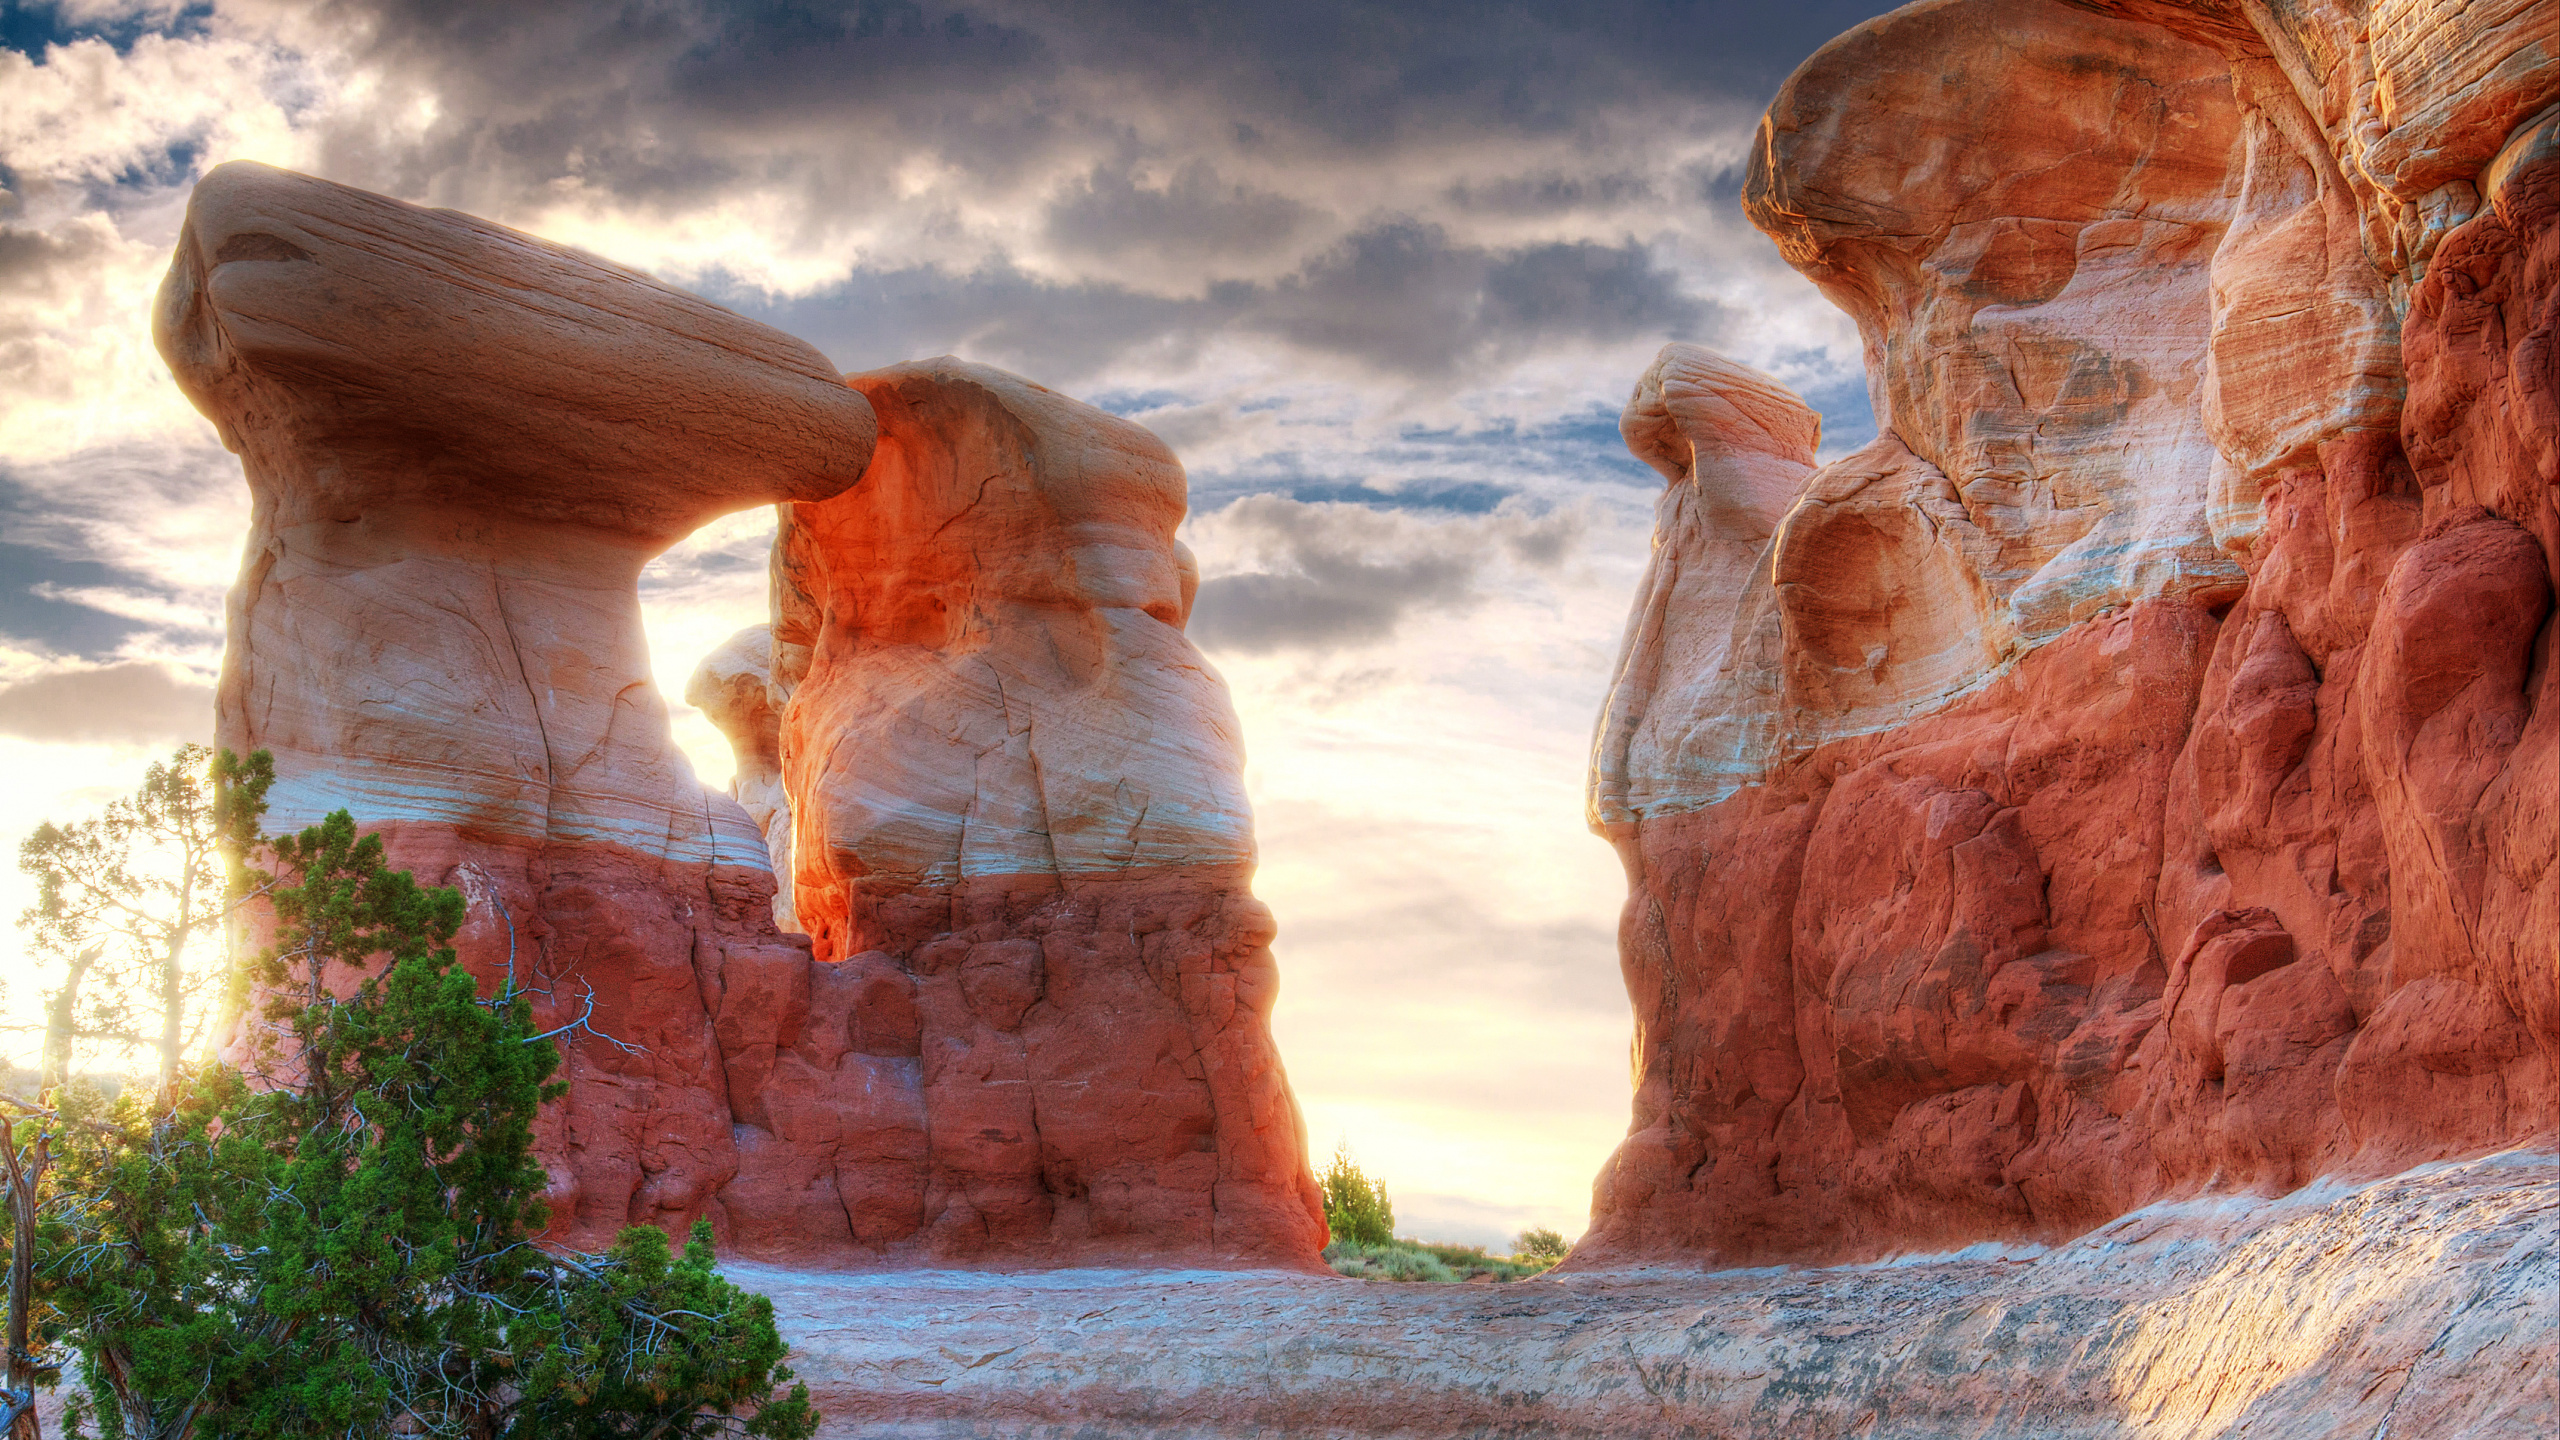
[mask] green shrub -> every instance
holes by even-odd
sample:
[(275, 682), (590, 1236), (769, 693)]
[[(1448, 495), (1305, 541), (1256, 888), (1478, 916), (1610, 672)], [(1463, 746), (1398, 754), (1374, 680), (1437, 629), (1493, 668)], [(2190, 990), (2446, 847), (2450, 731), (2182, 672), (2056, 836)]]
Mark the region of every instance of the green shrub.
[(658, 1228), (632, 1227), (602, 1256), (542, 1249), (546, 1172), (531, 1150), (538, 1107), (561, 1096), (553, 1031), (540, 1031), (513, 973), (487, 998), (450, 945), (466, 914), (460, 891), (419, 885), (340, 809), (313, 828), (256, 843), (277, 874), (239, 862), (272, 909), (272, 944), (235, 973), (234, 993), (257, 1000), (252, 1073), (209, 1061), (178, 1068), (164, 1095), (131, 1085), (103, 1113), (95, 1091), (62, 1085), (0, 1136), (49, 1124), (62, 1147), (41, 1198), (16, 1184), (11, 1308), (41, 1307), (52, 1357), (71, 1359), (83, 1390), (66, 1419), (74, 1437), (90, 1422), (116, 1440), (379, 1440), (407, 1434), (474, 1440), (701, 1440), (730, 1436), (808, 1440), (819, 1424), (803, 1386), (793, 1386), (769, 1303), (717, 1274), (707, 1224), (678, 1252)]
[(1551, 1264), (1563, 1259), (1571, 1247), (1559, 1232), (1545, 1227), (1533, 1227), (1522, 1232), (1514, 1242), (1514, 1258), (1543, 1260)]
[(1371, 1246), (1392, 1244), (1394, 1221), (1392, 1206), (1383, 1185), (1367, 1177), (1353, 1161), (1346, 1142), (1339, 1142), (1332, 1162), (1320, 1178), (1329, 1235), (1335, 1240), (1348, 1240)]
[(1391, 1239), (1379, 1245), (1339, 1238), (1327, 1246), (1322, 1255), (1331, 1269), (1350, 1278), (1406, 1282), (1457, 1283), (1487, 1278), (1498, 1284), (1542, 1273), (1553, 1261), (1489, 1255), (1482, 1247), (1434, 1244), (1408, 1239)]

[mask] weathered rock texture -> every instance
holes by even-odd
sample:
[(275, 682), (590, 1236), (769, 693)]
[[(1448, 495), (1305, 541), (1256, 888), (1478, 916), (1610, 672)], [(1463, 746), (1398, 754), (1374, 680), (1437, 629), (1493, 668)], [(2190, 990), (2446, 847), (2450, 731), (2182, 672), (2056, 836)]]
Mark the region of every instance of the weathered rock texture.
[[(343, 808), (388, 837), (393, 862), (470, 895), (465, 963), (536, 986), (543, 1023), (566, 1026), (568, 1099), (541, 1122), (558, 1234), (594, 1246), (628, 1224), (713, 1218), (738, 1253), (827, 1264), (916, 1255), (975, 1261), (1092, 1258), (1309, 1264), (1324, 1235), (1295, 1110), (1268, 1038), (1272, 920), (1247, 889), (1253, 848), (1225, 692), (1181, 635), (1192, 572), (1172, 533), (1185, 505), (1181, 470), (1147, 432), (1008, 376), (945, 363), (843, 381), (811, 347), (630, 272), (501, 228), (260, 166), (232, 164), (199, 185), (157, 315), (163, 355), (242, 460), (256, 503), (219, 694), (222, 743), (276, 753), (273, 829)], [(675, 750), (649, 675), (635, 587), (647, 560), (720, 512), (784, 501), (781, 643), (752, 630), (706, 661), (689, 692), (739, 743), (736, 798), (705, 792)], [(775, 865), (798, 869), (796, 892), (776, 894)]]
[(765, 847), (733, 802), (705, 793), (675, 749), (649, 675), (635, 587), (644, 562), (712, 516), (757, 504), (830, 495), (854, 483), (871, 453), (873, 416), (808, 346), (633, 273), (453, 212), (429, 211), (263, 165), (219, 166), (197, 188), (155, 319), (163, 356), (242, 461), (255, 501), (218, 697), (220, 743), (276, 754), (269, 828), (298, 827), (340, 807), (388, 837), (392, 861), (471, 896), (460, 952), (482, 974), (514, 968), (547, 1024), (590, 1023), (565, 1042), (567, 1100), (544, 1111), (538, 1145), (553, 1174), (555, 1226), (591, 1244), (636, 1221), (684, 1224), (713, 1206), (737, 1167), (726, 1088), (696, 969), (726, 954), (806, 967), (805, 943), (774, 931)]
[(1828, 1270), (1574, 1274), (1502, 1285), (1388, 1284), (1285, 1275), (1073, 1271), (1037, 1276), (913, 1272), (846, 1279), (739, 1266), (739, 1279), (771, 1297), (795, 1367), (827, 1416), (828, 1435), (879, 1437), (1472, 1437), (1727, 1437), (1742, 1440), (2206, 1440), (2237, 1435), (2285, 1440), (2542, 1440), (2560, 1417), (2560, 1168), (2549, 1157), (2503, 1156), (2355, 1187), (2326, 1186), (2282, 1200), (2173, 1201), (2052, 1250), (1938, 1257)]
[(1977, 1241), (2068, 1237), (2164, 1196), (2225, 1187), (2265, 1192), (2510, 1144), (2560, 1127), (2560, 689), (2551, 618), (2560, 477), (2560, 13), (2541, 5), (2070, 5), (2032, 0), (1935, 0), (1859, 26), (1799, 69), (1765, 119), (1744, 201), (1753, 219), (1862, 326), (1879, 440), (1816, 471), (1808, 414), (1765, 377), (1676, 345), (1639, 384), (1623, 425), (1634, 450), (1669, 475), (1655, 554), (1595, 746), (1591, 809), (1629, 869), (1621, 951), (1638, 1018), (1638, 1093), (1631, 1133), (1597, 1182), (1593, 1227), (1571, 1264), (1841, 1259)]
[(1325, 1237), (1299, 1120), (1266, 1025), (1276, 991), (1271, 915), (1249, 892), (1253, 850), (1237, 726), (1222, 685), (1183, 635), (1195, 571), (1174, 535), (1187, 499), (1180, 465), (1146, 430), (992, 368), (943, 359), (850, 378), (881, 416), (880, 447), (862, 487), (833, 500), (787, 506), (775, 550), (775, 613), (764, 712), (735, 706), (742, 775), (772, 755), (787, 790), (795, 913), (816, 946), (816, 979), (731, 967), (719, 996), (721, 1023), (777, 1042), (728, 1052), (732, 1093), (761, 1097), (739, 1115), (761, 1132), (746, 1167), (762, 1244), (977, 1259), (1185, 1257), (1309, 1264)]
[(685, 701), (703, 712), (729, 738), (735, 763), (730, 792), (763, 837), (777, 887), (772, 906), (776, 926), (785, 931), (800, 932), (792, 888), (791, 805), (780, 768), (779, 707), (788, 696), (771, 682), (772, 641), (770, 625), (755, 625), (739, 631), (702, 660), (688, 680)]

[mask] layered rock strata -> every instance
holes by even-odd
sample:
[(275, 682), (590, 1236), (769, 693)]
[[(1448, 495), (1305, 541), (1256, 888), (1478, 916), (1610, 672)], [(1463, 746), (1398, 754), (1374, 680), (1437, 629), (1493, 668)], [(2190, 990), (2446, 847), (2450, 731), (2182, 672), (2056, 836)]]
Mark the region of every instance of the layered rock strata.
[(423, 881), (461, 886), (472, 902), (458, 950), (483, 975), (512, 971), (546, 1026), (587, 1022), (563, 1038), (567, 1098), (543, 1113), (536, 1144), (551, 1172), (555, 1228), (591, 1245), (638, 1221), (680, 1225), (712, 1208), (737, 1169), (725, 1079), (697, 973), (725, 956), (806, 967), (806, 943), (774, 930), (766, 849), (735, 803), (704, 791), (671, 743), (663, 705), (650, 683), (636, 584), (646, 561), (711, 517), (752, 505), (829, 496), (855, 483), (871, 453), (873, 416), (811, 347), (634, 273), (454, 212), (424, 210), (290, 172), (233, 162), (199, 183), (156, 312), (155, 337), (181, 385), (241, 458), (255, 508), (233, 595), (217, 716), (221, 744), (276, 755), (269, 828), (298, 827), (345, 807)]
[[(561, 1027), (569, 1091), (538, 1131), (560, 1238), (600, 1246), (627, 1224), (713, 1218), (734, 1252), (823, 1264), (912, 1256), (1043, 1263), (1082, 1257), (1307, 1265), (1324, 1236), (1295, 1111), (1268, 1037), (1272, 919), (1248, 891), (1253, 846), (1225, 692), (1180, 634), (1193, 579), (1173, 532), (1185, 503), (1181, 470), (1147, 432), (1001, 373), (943, 363), (843, 381), (811, 347), (633, 273), (480, 221), (239, 163), (200, 184), (158, 309), (158, 341), (182, 385), (242, 459), (255, 504), (219, 694), (222, 743), (276, 754), (273, 829), (346, 807), (423, 881), (462, 887), (472, 906), (457, 948), (477, 973), (531, 987), (545, 1028)], [(706, 661), (689, 691), (741, 744), (734, 797), (705, 792), (676, 751), (647, 667), (636, 581), (648, 559), (721, 512), (784, 503), (782, 639), (754, 630)]]
[(1001, 371), (946, 359), (850, 377), (881, 417), (881, 444), (862, 488), (831, 500), (786, 506), (775, 549), (775, 604), (763, 710), (730, 709), (742, 768), (775, 756), (786, 792), (795, 907), (816, 948), (815, 986), (788, 975), (726, 978), (721, 1023), (779, 1035), (775, 1046), (731, 1052), (731, 1091), (761, 1098), (740, 1117), (770, 1136), (748, 1160), (770, 1246), (831, 1231), (858, 1248), (959, 1258), (1138, 1259), (1175, 1255), (1305, 1265), (1325, 1238), (1299, 1120), (1267, 1028), (1276, 990), (1271, 915), (1249, 892), (1253, 850), (1238, 729), (1222, 684), (1183, 635), (1196, 573), (1174, 534), (1187, 502), (1181, 467), (1146, 430)]
[(1677, 346), (1637, 386), (1623, 428), (1668, 479), (1655, 554), (1595, 744), (1591, 811), (1631, 876), (1620, 944), (1639, 1026), (1635, 1123), (1596, 1185), (1594, 1225), (1573, 1262), (1834, 1260), (1995, 1239), (2068, 1237), (2161, 1197), (2216, 1187), (2281, 1192), (2322, 1173), (2380, 1172), (2560, 1130), (2560, 694), (2550, 623), (2560, 497), (2560, 150), (2546, 109), (2560, 94), (2549, 6), (2072, 6), (2039, 0), (1936, 0), (1858, 27), (1802, 66), (1764, 120), (1744, 201), (1754, 222), (1861, 325), (1880, 438), (1817, 470), (1805, 412), (1765, 377)]

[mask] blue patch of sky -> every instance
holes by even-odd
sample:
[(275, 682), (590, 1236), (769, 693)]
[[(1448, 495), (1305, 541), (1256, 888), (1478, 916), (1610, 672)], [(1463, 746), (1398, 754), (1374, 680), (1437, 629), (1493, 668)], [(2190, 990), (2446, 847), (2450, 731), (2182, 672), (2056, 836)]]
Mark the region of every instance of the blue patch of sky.
[(122, 642), (151, 627), (139, 621), (107, 613), (76, 602), (49, 598), (36, 592), (40, 586), (83, 587), (132, 584), (132, 578), (98, 562), (63, 557), (46, 549), (0, 540), (0, 635), (15, 643), (57, 655), (99, 660), (110, 657)]
[(1863, 373), (1852, 373), (1804, 390), (1803, 397), (1823, 418), (1821, 455), (1827, 459), (1852, 452), (1876, 438), (1878, 428)]
[(1192, 397), (1168, 390), (1151, 390), (1142, 392), (1108, 391), (1087, 398), (1089, 403), (1111, 414), (1125, 418), (1168, 407), (1192, 403)]
[(128, 15), (78, 21), (66, 15), (63, 6), (50, 0), (7, 0), (0, 4), (0, 46), (39, 60), (49, 47), (67, 45), (82, 39), (99, 39), (123, 54), (146, 33), (187, 39), (205, 32), (214, 10), (209, 0), (184, 5), (174, 16)]
[(1190, 479), (1193, 511), (1211, 511), (1250, 494), (1279, 494), (1305, 502), (1338, 501), (1395, 509), (1482, 514), (1517, 496), (1539, 510), (1577, 494), (1617, 501), (1659, 489), (1660, 477), (1626, 452), (1613, 413), (1597, 407), (1542, 425), (1501, 424), (1476, 430), (1408, 428), (1389, 441), (1356, 450), (1313, 454), (1301, 449), (1271, 451), (1225, 467), (1193, 469)]
[(1303, 483), (1288, 490), (1289, 497), (1304, 502), (1343, 501), (1386, 508), (1424, 510), (1466, 514), (1487, 514), (1518, 491), (1477, 481), (1426, 479), (1406, 483), (1391, 491), (1378, 490), (1361, 481)]
[(172, 185), (192, 179), (205, 150), (205, 142), (202, 136), (188, 135), (175, 140), (158, 156), (145, 163), (129, 166), (113, 178), (115, 187), (156, 187)]

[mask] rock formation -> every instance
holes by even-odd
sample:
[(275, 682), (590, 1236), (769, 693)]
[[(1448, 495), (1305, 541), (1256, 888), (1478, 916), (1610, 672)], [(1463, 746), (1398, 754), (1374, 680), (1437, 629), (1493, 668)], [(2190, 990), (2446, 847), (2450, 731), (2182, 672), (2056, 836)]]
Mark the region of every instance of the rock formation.
[(774, 931), (765, 848), (733, 802), (704, 792), (670, 742), (663, 705), (651, 687), (635, 587), (647, 560), (712, 516), (758, 504), (831, 495), (856, 482), (872, 450), (872, 413), (808, 346), (633, 273), (465, 216), (421, 209), (289, 172), (234, 162), (199, 184), (156, 313), (157, 340), (180, 383), (241, 458), (255, 502), (217, 700), (221, 744), (276, 755), (269, 828), (287, 830), (346, 807), (423, 881), (460, 885), (472, 902), (459, 950), (483, 974), (514, 968), (546, 1026), (588, 1019), (565, 1043), (566, 1101), (545, 1111), (537, 1144), (553, 1175), (554, 1226), (591, 1245), (640, 1220), (680, 1226), (711, 1207), (738, 1167), (724, 1082), (696, 971), (724, 954), (806, 965), (805, 944)]
[(791, 807), (781, 772), (778, 707), (785, 698), (771, 682), (772, 638), (769, 623), (741, 629), (701, 661), (687, 683), (685, 701), (704, 713), (730, 739), (735, 765), (730, 793), (764, 837), (772, 873), (778, 881), (771, 909), (778, 928), (800, 933), (792, 886)]
[[(635, 1221), (680, 1228), (707, 1213), (741, 1253), (834, 1264), (898, 1254), (1043, 1262), (1096, 1257), (1307, 1264), (1324, 1236), (1295, 1112), (1263, 1024), (1273, 993), (1270, 914), (1250, 898), (1251, 833), (1225, 692), (1179, 633), (1193, 582), (1174, 533), (1186, 495), (1180, 469), (1147, 432), (1008, 376), (944, 363), (843, 381), (811, 347), (636, 274), (496, 226), (256, 165), (226, 164), (199, 184), (156, 315), (163, 356), (242, 461), (256, 502), (218, 699), (222, 744), (276, 754), (271, 829), (347, 808), (422, 880), (467, 891), (466, 964), (534, 987), (543, 1024), (565, 1027), (567, 1101), (546, 1110), (536, 1145), (552, 1172), (555, 1233), (592, 1247)], [(648, 673), (636, 581), (647, 560), (716, 514), (775, 501), (790, 506), (780, 646), (754, 631), (708, 660), (691, 693), (742, 742), (737, 799), (705, 792), (676, 751)], [(797, 867), (797, 892), (777, 894), (775, 864)]]
[[(1325, 1238), (1300, 1124), (1266, 1025), (1276, 993), (1271, 916), (1249, 893), (1253, 849), (1238, 729), (1223, 687), (1181, 632), (1197, 577), (1174, 533), (1187, 503), (1182, 469), (1149, 432), (1002, 371), (945, 359), (851, 377), (882, 418), (880, 447), (862, 487), (832, 500), (788, 505), (777, 540), (767, 711), (730, 707), (742, 774), (774, 755), (787, 791), (796, 912), (815, 943), (817, 988), (730, 990), (721, 1016), (778, 1006), (780, 1044), (730, 1055), (732, 1092), (763, 1097), (745, 1118), (773, 1135), (754, 1211), (776, 1236), (850, 1226), (849, 1242), (963, 1259), (987, 1255), (1122, 1258), (1189, 1254), (1305, 1264)], [(741, 660), (714, 662), (733, 694), (753, 692)]]
[(1623, 426), (1633, 449), (1668, 475), (1655, 556), (1597, 734), (1590, 800), (1631, 876), (1620, 936), (1640, 1037), (1634, 1126), (1596, 1185), (1594, 1227), (1572, 1262), (1817, 1260), (2078, 1233), (2157, 1198), (2212, 1187), (2283, 1191), (2324, 1172), (2380, 1172), (2560, 1131), (2560, 693), (2549, 614), (2560, 539), (2560, 143), (2560, 12), (2533, 4), (2249, 7), (1933, 0), (1853, 29), (1798, 69), (1765, 118), (1744, 200), (1752, 219), (1862, 327), (1880, 436), (1817, 470), (1808, 413), (1765, 377), (1677, 345), (1640, 381)]

